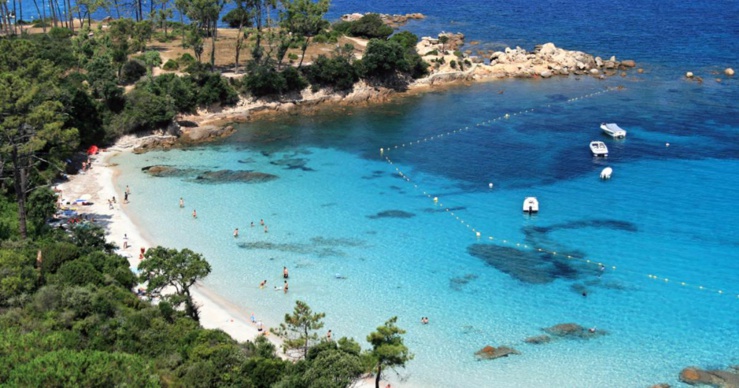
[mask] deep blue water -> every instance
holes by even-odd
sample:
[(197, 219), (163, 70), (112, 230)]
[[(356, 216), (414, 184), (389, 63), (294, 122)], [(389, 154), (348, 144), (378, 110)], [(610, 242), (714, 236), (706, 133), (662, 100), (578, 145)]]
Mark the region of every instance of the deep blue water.
[[(429, 18), (405, 26), (420, 36), (458, 30), (487, 50), (519, 45), (527, 49), (546, 42), (607, 57), (635, 60), (644, 73), (598, 80), (587, 77), (500, 81), (451, 88), (400, 99), (381, 106), (340, 108), (246, 124), (233, 136), (221, 142), (185, 150), (121, 156), (120, 186), (131, 185), (134, 193), (130, 209), (152, 239), (164, 245), (202, 251), (215, 270), (204, 283), (249, 313), (254, 310), (270, 326), (276, 326), (298, 298), (327, 313), (326, 322), (336, 336), (351, 336), (364, 345), (364, 336), (389, 317), (397, 314), (415, 358), (393, 383), (405, 386), (598, 387), (636, 387), (665, 382), (678, 387), (677, 374), (684, 367), (722, 368), (739, 363), (739, 209), (734, 202), (739, 196), (738, 80), (721, 74), (726, 67), (739, 68), (738, 2), (597, 1), (419, 2), (333, 2), (331, 18), (350, 12), (425, 13)], [(173, 178), (148, 178), (139, 169), (156, 163), (202, 170), (249, 170), (274, 174), (279, 178), (265, 183), (206, 184), (191, 175)], [(560, 340), (537, 346), (524, 343), (523, 338), (542, 334), (541, 328), (570, 321), (609, 332), (591, 340)], [(472, 353), (488, 344), (514, 346), (523, 354), (489, 362), (476, 362)], [(262, 279), (278, 284), (283, 264), (292, 269), (289, 295), (257, 288)], [(626, 140), (604, 138), (597, 126), (613, 120), (629, 131)], [(611, 150), (608, 159), (592, 159), (586, 145), (593, 139), (603, 140)], [(542, 211), (531, 218), (520, 213), (524, 197), (537, 196)], [(613, 180), (602, 182), (597, 175), (607, 165), (614, 169)], [(269, 233), (247, 225), (260, 219), (267, 221)], [(686, 70), (704, 78), (702, 83), (683, 79)], [(187, 210), (176, 207), (180, 196), (186, 197)], [(235, 226), (243, 231), (237, 241), (230, 235)], [(419, 325), (420, 316), (430, 316), (430, 325)], [(188, 216), (197, 207), (198, 221)]]

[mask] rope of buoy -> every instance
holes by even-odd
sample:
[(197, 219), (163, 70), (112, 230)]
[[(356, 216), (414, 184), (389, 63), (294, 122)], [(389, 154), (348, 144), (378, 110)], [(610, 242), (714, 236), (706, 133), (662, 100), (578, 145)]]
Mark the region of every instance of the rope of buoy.
[[(514, 245), (519, 248), (534, 250), (538, 252), (565, 258), (569, 260), (577, 261), (587, 265), (591, 265), (603, 270), (616, 271), (618, 266), (606, 264), (605, 260), (588, 259), (572, 255), (568, 255), (535, 247), (525, 243), (511, 241), (507, 239), (502, 239), (489, 235), (484, 237), (489, 241), (495, 241), (498, 243), (509, 245)], [(483, 238), (482, 233), (457, 215), (449, 207), (445, 207), (439, 198), (422, 189), (397, 167), (388, 156), (384, 156), (385, 160), (394, 167), (399, 176), (432, 201), (433, 206), (443, 208), (444, 212), (472, 231), (477, 239)], [(659, 281), (665, 284), (673, 284), (678, 285), (683, 288), (691, 288), (696, 290), (708, 292), (717, 295), (735, 295), (737, 300), (739, 300), (739, 293), (732, 292), (728, 292), (724, 290), (672, 279), (651, 274), (645, 274), (635, 271), (625, 270), (618, 268), (620, 272)]]
[[(471, 129), (476, 129), (473, 127), (479, 127), (499, 121), (504, 120), (508, 120), (513, 116), (521, 115), (527, 113), (534, 112), (535, 110), (541, 108), (529, 108), (517, 112), (504, 114), (495, 118), (482, 121), (478, 123), (445, 132), (438, 133), (422, 139), (418, 139), (398, 145), (380, 148), (381, 155), (391, 150), (389, 149), (395, 149), (408, 147), (432, 140), (435, 140), (443, 137), (446, 135), (451, 135), (458, 134)], [(608, 87), (608, 88), (595, 92), (590, 93), (579, 97), (572, 98), (562, 102), (563, 103), (576, 101), (604, 94), (604, 93), (620, 89), (613, 87)], [(543, 107), (550, 107), (554, 104), (550, 103)], [(555, 106), (558, 103), (554, 103)]]

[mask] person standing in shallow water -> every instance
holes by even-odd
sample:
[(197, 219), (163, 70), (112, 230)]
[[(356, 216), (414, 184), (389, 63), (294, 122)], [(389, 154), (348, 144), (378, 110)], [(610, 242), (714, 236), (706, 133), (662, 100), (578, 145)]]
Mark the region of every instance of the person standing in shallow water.
[(239, 236), (239, 230), (240, 229), (236, 228), (233, 233), (233, 237), (235, 238)]
[(284, 265), (283, 270), (283, 277), (284, 279), (288, 279), (289, 277), (288, 270)]
[(286, 293), (288, 292), (288, 283), (286, 279), (284, 282), (283, 290), (285, 294)]
[(195, 220), (197, 217), (197, 213), (195, 209), (194, 208), (192, 215), (192, 216)]
[(184, 200), (182, 197), (180, 197), (179, 202), (179, 206), (180, 208), (184, 208), (185, 207)]

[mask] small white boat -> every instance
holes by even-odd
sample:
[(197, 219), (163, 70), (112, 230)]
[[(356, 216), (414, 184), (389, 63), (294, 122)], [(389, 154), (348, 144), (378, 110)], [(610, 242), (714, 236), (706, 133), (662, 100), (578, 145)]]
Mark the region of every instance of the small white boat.
[(615, 123), (601, 123), (600, 127), (604, 133), (612, 137), (621, 139), (625, 138), (627, 132), (621, 128)]
[(605, 180), (610, 179), (613, 171), (611, 167), (605, 167), (600, 174), (600, 178)]
[(529, 213), (529, 214), (538, 212), (539, 210), (539, 205), (538, 201), (536, 197), (526, 197), (523, 203), (523, 211)]
[(608, 156), (608, 149), (606, 145), (601, 141), (591, 141), (589, 146), (591, 151), (594, 156), (604, 156), (602, 157)]

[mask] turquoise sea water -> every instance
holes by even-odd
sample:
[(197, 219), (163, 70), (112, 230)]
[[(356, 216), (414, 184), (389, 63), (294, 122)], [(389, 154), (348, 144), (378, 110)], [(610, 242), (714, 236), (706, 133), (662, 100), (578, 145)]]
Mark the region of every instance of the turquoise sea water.
[[(325, 329), (365, 344), (365, 335), (396, 314), (415, 359), (392, 381), (415, 387), (468, 386), (528, 387), (636, 387), (665, 382), (678, 387), (677, 374), (683, 367), (722, 368), (739, 362), (739, 211), (734, 202), (739, 196), (739, 125), (737, 80), (710, 72), (737, 65), (737, 23), (726, 16), (737, 11), (736, 3), (605, 2), (583, 7), (567, 1), (499, 4), (489, 9), (467, 2), (431, 6), (398, 1), (394, 5), (335, 2), (335, 13), (371, 10), (393, 13), (424, 12), (430, 18), (407, 26), (414, 31), (460, 30), (490, 46), (502, 41), (527, 46), (552, 40), (559, 46), (636, 60), (647, 72), (599, 81), (588, 77), (500, 81), (453, 88), (400, 99), (384, 106), (343, 108), (246, 124), (233, 136), (221, 142), (183, 150), (121, 156), (119, 186), (132, 188), (130, 209), (149, 237), (165, 246), (193, 249), (204, 254), (214, 267), (205, 284), (250, 314), (253, 310), (269, 326), (276, 326), (298, 299), (327, 314)], [(558, 340), (542, 345), (526, 345), (525, 338), (542, 334), (541, 328), (568, 322), (607, 331), (607, 335), (587, 340)], [(226, 169), (275, 174), (279, 179), (262, 183), (204, 183), (195, 179), (198, 171)], [(486, 345), (516, 347), (522, 355), (484, 362), (475, 361), (473, 353)], [(155, 163), (192, 169), (180, 177), (152, 178), (140, 170)], [(629, 131), (627, 139), (618, 141), (602, 136), (598, 125), (613, 120)], [(611, 151), (608, 159), (592, 159), (587, 144), (595, 139), (605, 141)], [(530, 217), (521, 213), (522, 200), (531, 195), (540, 200), (541, 213)], [(284, 265), (290, 269), (290, 293), (275, 292)], [(613, 178), (605, 183), (597, 177), (606, 165), (614, 169)], [(705, 78), (702, 84), (681, 78), (688, 69)], [(179, 197), (185, 197), (186, 209), (177, 207)], [(266, 278), (269, 286), (261, 291), (257, 284)], [(429, 316), (430, 325), (420, 325), (420, 317)], [(269, 234), (258, 224), (265, 220)], [(231, 237), (237, 226), (242, 235)]]

